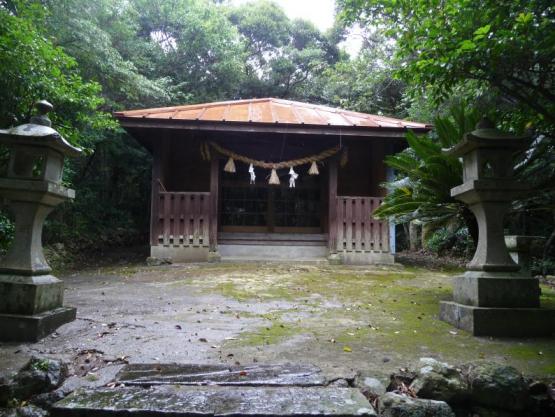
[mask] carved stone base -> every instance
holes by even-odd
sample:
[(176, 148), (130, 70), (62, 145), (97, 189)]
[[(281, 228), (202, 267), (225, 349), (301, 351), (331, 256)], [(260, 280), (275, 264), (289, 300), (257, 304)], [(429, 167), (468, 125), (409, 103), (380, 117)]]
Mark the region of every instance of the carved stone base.
[(0, 342), (36, 342), (50, 334), (62, 325), (75, 320), (76, 316), (76, 309), (72, 307), (59, 307), (59, 308), (32, 315), (0, 314)]
[(51, 275), (26, 276), (24, 275), (6, 275), (0, 274), (0, 313), (7, 314), (33, 315), (45, 311), (54, 309), (63, 305), (64, 285), (62, 281)]
[(447, 322), (460, 329), (466, 330), (476, 336), (517, 337), (547, 337), (555, 335), (555, 309), (533, 308), (496, 308), (471, 306), (450, 302), (442, 301), (440, 305), (440, 319)]
[(539, 281), (534, 278), (524, 276), (517, 273), (500, 273), (477, 271), (467, 271), (464, 275), (455, 277), (453, 285), (453, 297), (455, 302), (466, 305), (484, 307), (530, 308), (536, 308), (540, 306), (539, 301), (540, 292)]

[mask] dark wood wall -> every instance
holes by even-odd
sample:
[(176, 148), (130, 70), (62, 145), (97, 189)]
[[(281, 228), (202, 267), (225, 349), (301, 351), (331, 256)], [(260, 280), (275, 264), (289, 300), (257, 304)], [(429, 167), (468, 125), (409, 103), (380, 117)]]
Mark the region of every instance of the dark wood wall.
[(173, 136), (166, 139), (166, 149), (163, 154), (161, 163), (162, 169), (162, 182), (167, 191), (210, 192), (210, 161), (202, 159), (200, 151), (200, 145), (203, 140), (199, 137), (193, 137), (181, 138)]
[(385, 195), (385, 190), (379, 185), (386, 180), (386, 168), (383, 161), (389, 146), (383, 139), (374, 139), (376, 140), (364, 141), (357, 140), (345, 141), (348, 148), (348, 162), (344, 167), (339, 167), (338, 174), (338, 195), (343, 196), (358, 196), (377, 197)]
[[(221, 133), (212, 135), (208, 133), (199, 133), (195, 135), (175, 131), (157, 133), (158, 138), (152, 147), (159, 148), (161, 181), (167, 191), (179, 191), (202, 192), (210, 191), (210, 162), (201, 159), (200, 146), (201, 142), (207, 140), (216, 140), (223, 146), (235, 151), (258, 159), (281, 160), (306, 156), (338, 144), (338, 138), (308, 138), (300, 136), (269, 135), (261, 136), (244, 134), (240, 135), (235, 134), (223, 137)], [(379, 197), (385, 195), (385, 190), (379, 185), (387, 179), (384, 159), (386, 155), (399, 150), (395, 140), (388, 138), (376, 138), (365, 140), (358, 139), (343, 139), (342, 143), (348, 148), (348, 164), (338, 168), (338, 196), (362, 196)], [(320, 169), (323, 181), (327, 182), (327, 160)], [(262, 180), (262, 172), (258, 172), (257, 181)], [(305, 169), (299, 168), (300, 173), (304, 173)], [(245, 173), (245, 182), (249, 178)]]

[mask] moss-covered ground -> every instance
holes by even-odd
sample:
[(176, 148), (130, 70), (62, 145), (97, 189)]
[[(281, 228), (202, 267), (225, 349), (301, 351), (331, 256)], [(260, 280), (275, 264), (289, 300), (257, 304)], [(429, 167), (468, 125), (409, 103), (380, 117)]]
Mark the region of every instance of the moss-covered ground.
[[(216, 292), (239, 301), (251, 303), (283, 302), (283, 307), (258, 315), (265, 320), (261, 327), (245, 329), (236, 340), (228, 341), (225, 346), (229, 350), (254, 347), (260, 351), (274, 345), (273, 351), (279, 350), (279, 344), (289, 348), (298, 340), (317, 356), (325, 354), (339, 358), (351, 356), (380, 363), (410, 361), (422, 356), (432, 356), (456, 363), (479, 359), (489, 359), (512, 364), (527, 373), (555, 376), (555, 344), (553, 339), (520, 339), (476, 338), (437, 319), (439, 301), (451, 299), (451, 278), (457, 272), (432, 272), (419, 268), (385, 267), (367, 268), (339, 266), (252, 264), (239, 265), (227, 264), (206, 268), (196, 282), (204, 292)], [(555, 292), (543, 287), (542, 307), (555, 307)]]
[[(295, 362), (312, 363), (322, 368), (328, 376), (344, 376), (352, 371), (362, 370), (384, 378), (398, 368), (410, 366), (421, 357), (430, 356), (455, 364), (480, 359), (487, 359), (513, 365), (525, 373), (542, 377), (555, 377), (555, 339), (518, 339), (476, 338), (438, 319), (439, 301), (451, 298), (451, 278), (460, 271), (452, 270), (441, 272), (399, 266), (383, 267), (355, 267), (300, 263), (261, 263), (176, 264), (153, 267), (138, 263), (100, 266), (65, 276), (65, 304), (77, 307), (78, 319), (58, 329), (56, 333), (34, 344), (0, 346), (0, 371), (24, 362), (25, 357), (46, 352), (57, 357), (72, 358), (80, 352), (99, 351), (108, 356), (138, 362), (220, 363), (272, 363)], [(555, 292), (543, 288), (542, 306), (555, 308)]]

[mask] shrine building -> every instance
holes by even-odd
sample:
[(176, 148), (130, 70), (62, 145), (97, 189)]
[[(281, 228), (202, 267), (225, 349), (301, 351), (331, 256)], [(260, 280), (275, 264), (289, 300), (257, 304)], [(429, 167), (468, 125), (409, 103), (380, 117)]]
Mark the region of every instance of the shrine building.
[(153, 158), (150, 236), (151, 257), (170, 258), (175, 262), (200, 261), (219, 259), (256, 260), (291, 259), (324, 259), (329, 257), (348, 264), (391, 263), (395, 249), (394, 230), (386, 221), (373, 219), (372, 213), (381, 203), (386, 191), (381, 186), (391, 175), (384, 163), (384, 157), (406, 147), (405, 136), (407, 129), (422, 134), (431, 130), (429, 125), (323, 106), (272, 98), (264, 98), (117, 112), (115, 116), (126, 130), (151, 153)]

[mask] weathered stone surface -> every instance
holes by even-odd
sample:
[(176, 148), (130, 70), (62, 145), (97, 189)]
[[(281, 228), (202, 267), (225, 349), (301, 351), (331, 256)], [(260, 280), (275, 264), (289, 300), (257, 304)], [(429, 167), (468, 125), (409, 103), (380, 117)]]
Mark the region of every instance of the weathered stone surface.
[(204, 364), (131, 364), (126, 366), (117, 374), (117, 379), (127, 385), (154, 385), (167, 384), (190, 385), (229, 385), (304, 386), (311, 386), (324, 385), (326, 381), (319, 368), (311, 365), (286, 364), (282, 365), (265, 365), (235, 366)]
[(440, 319), (469, 332), (476, 336), (521, 337), (551, 336), (555, 334), (555, 309), (535, 308), (495, 308), (470, 306), (448, 301), (440, 301)]
[(63, 399), (66, 395), (63, 390), (59, 388), (53, 391), (39, 394), (34, 396), (29, 400), (32, 404), (45, 410), (49, 410), (53, 404)]
[(148, 388), (138, 387), (128, 387), (113, 389), (79, 390), (54, 405), (51, 411), (53, 417), (85, 416), (89, 417), (106, 416), (154, 416), (171, 414), (173, 417), (182, 416), (293, 416), (297, 417), (313, 415), (332, 416), (376, 416), (375, 411), (359, 391), (353, 388), (300, 387), (231, 387), (209, 386), (200, 387), (171, 385), (165, 385)]
[(15, 386), (12, 394), (17, 398), (26, 399), (33, 395), (44, 393), (54, 390), (62, 384), (67, 374), (67, 366), (62, 361), (43, 358), (32, 358), (28, 364), (14, 377)]
[(469, 397), (468, 385), (466, 381), (459, 370), (447, 364), (431, 358), (420, 358), (418, 374), (416, 378), (410, 386), (417, 396), (421, 398), (443, 401), (450, 403), (458, 403), (463, 402)]
[(455, 277), (453, 281), (453, 291), (454, 301), (461, 304), (485, 307), (536, 308), (540, 306), (539, 297), (540, 293), (539, 280), (531, 277), (524, 277), (518, 273), (513, 276), (508, 273), (482, 272), (474, 271), (467, 271), (464, 275)]
[(439, 401), (412, 398), (399, 394), (388, 392), (379, 398), (379, 412), (381, 417), (455, 417), (455, 415), (447, 403)]
[(386, 386), (378, 379), (373, 377), (367, 376), (359, 372), (355, 378), (354, 384), (362, 393), (367, 399), (372, 400), (386, 393)]
[(43, 338), (62, 325), (75, 320), (76, 316), (76, 309), (71, 307), (61, 307), (33, 315), (4, 314), (0, 314), (0, 341), (36, 342)]
[(526, 406), (528, 398), (528, 387), (521, 373), (514, 368), (509, 366), (493, 363), (480, 362), (468, 365), (467, 376), (469, 384), (473, 403), (495, 408), (510, 410), (523, 410)]
[(20, 407), (6, 411), (5, 415), (0, 412), (0, 416), (5, 417), (45, 417), (49, 414), (44, 410), (36, 406), (32, 405), (25, 405), (27, 406)]

